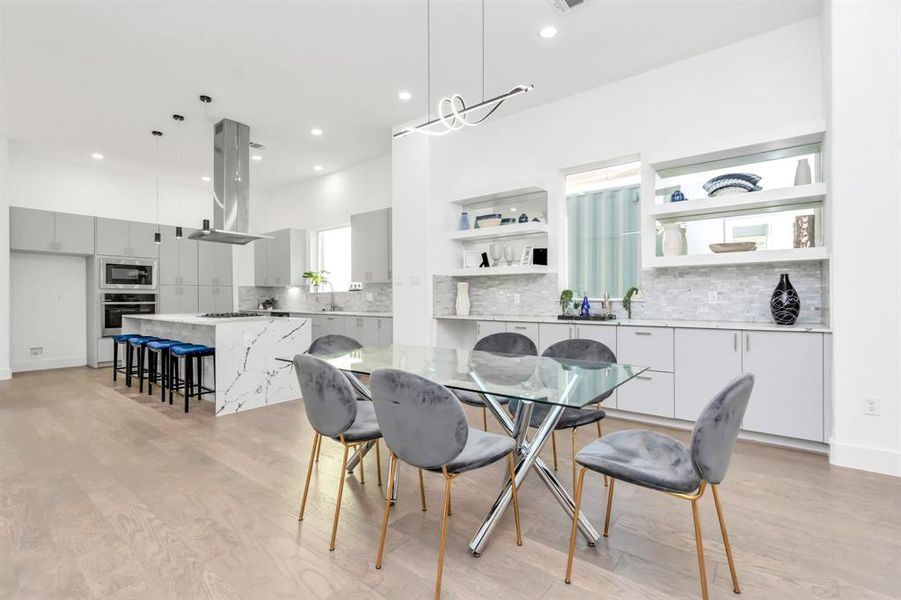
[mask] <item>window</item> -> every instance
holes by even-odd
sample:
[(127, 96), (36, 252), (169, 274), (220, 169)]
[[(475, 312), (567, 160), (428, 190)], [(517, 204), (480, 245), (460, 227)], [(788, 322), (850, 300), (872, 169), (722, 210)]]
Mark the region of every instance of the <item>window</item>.
[(322, 230), (317, 233), (317, 271), (328, 271), (328, 280), (336, 291), (348, 291), (351, 280), (351, 226), (346, 226), (337, 228)]
[(630, 287), (640, 285), (640, 162), (633, 162), (568, 176), (566, 183), (566, 286), (580, 296), (586, 294), (592, 298), (601, 298), (606, 292), (612, 298), (622, 297)]

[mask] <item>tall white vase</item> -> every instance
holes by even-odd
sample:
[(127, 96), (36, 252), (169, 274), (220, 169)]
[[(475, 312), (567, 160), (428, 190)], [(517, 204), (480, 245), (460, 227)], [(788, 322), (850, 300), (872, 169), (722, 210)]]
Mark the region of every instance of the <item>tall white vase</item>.
[(687, 254), (687, 244), (686, 231), (684, 227), (677, 223), (672, 223), (664, 225), (663, 242), (663, 256), (678, 256)]
[(455, 304), (456, 314), (459, 316), (469, 316), (471, 306), (469, 296), (469, 283), (465, 282), (457, 282), (457, 295)]
[(807, 159), (799, 159), (797, 164), (794, 185), (805, 185), (810, 184), (812, 180), (811, 169)]

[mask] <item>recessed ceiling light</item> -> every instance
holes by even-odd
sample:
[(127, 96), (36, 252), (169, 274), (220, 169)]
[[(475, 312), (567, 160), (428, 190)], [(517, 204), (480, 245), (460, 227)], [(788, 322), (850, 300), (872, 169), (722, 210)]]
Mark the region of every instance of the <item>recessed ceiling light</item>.
[(405, 90), (401, 90), (398, 94), (398, 98), (402, 101), (408, 101), (412, 98), (412, 94), (409, 91)]
[(549, 39), (554, 37), (557, 33), (556, 27), (552, 26), (546, 26), (540, 30), (540, 36), (545, 39)]
[(315, 136), (319, 136), (323, 135), (323, 130), (317, 127), (310, 130), (311, 135)]
[(255, 154), (251, 156), (251, 159), (257, 161), (261, 161), (263, 157), (261, 156), (263, 155)]
[(91, 158), (95, 159), (96, 160), (102, 160), (104, 159), (104, 155), (96, 152), (91, 154)]
[(315, 171), (320, 172), (323, 170), (323, 169), (322, 165), (315, 165), (314, 168)]
[(207, 182), (211, 181), (211, 178), (208, 176), (202, 176), (202, 181)]

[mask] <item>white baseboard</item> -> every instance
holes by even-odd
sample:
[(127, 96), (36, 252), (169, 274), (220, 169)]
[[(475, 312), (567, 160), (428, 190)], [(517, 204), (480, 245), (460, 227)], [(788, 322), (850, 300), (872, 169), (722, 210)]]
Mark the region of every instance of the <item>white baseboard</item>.
[(73, 357), (51, 358), (29, 360), (15, 361), (11, 363), (11, 369), (13, 373), (20, 372), (74, 367), (86, 365), (86, 355)]
[(834, 465), (901, 477), (901, 452), (878, 448), (836, 442), (832, 440), (831, 445), (830, 462)]
[(12, 370), (8, 368), (2, 368), (4, 369), (0, 369), (0, 380), (8, 380), (12, 378)]

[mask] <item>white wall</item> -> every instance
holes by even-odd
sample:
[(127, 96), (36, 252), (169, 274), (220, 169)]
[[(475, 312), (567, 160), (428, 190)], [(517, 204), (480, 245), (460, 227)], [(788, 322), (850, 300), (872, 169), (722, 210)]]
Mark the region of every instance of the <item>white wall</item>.
[(10, 303), (9, 220), (9, 144), (8, 138), (0, 135), (0, 380), (9, 379), (11, 375), (10, 358)]
[[(444, 137), (428, 138), (428, 196), (400, 207), (395, 196), (394, 234), (423, 226), (424, 205), (428, 204), (429, 261), (418, 275), (429, 282), (432, 274), (458, 265), (457, 247), (445, 240), (457, 221), (449, 200), (495, 191), (537, 184), (549, 190), (549, 221), (559, 234), (551, 237), (550, 260), (562, 272), (562, 253), (554, 245), (563, 232), (562, 203), (566, 187), (562, 169), (622, 157), (684, 151), (688, 156), (696, 146), (825, 120), (819, 19), (812, 19), (801, 23), (522, 112)], [(399, 311), (399, 288), (395, 287), (395, 340), (416, 336), (424, 314), (432, 310), (431, 303), (411, 306), (412, 313)], [(415, 156), (399, 151), (404, 144), (423, 144), (414, 136), (394, 142), (394, 177), (423, 177), (415, 172), (423, 167)], [(395, 194), (401, 184), (394, 180)]]
[[(901, 245), (897, 244), (901, 223), (901, 50), (901, 3), (867, 1), (849, 2), (831, 1), (826, 12), (826, 44), (831, 61), (829, 146), (831, 151), (829, 168), (830, 198), (832, 205), (832, 286), (834, 345), (834, 428), (831, 459), (836, 464), (901, 476)], [(881, 409), (878, 417), (863, 414), (864, 396), (877, 397)]]
[[(11, 365), (13, 372), (86, 365), (86, 258), (80, 257), (17, 253), (10, 255), (11, 275), (11, 314), (15, 317), (11, 324)], [(43, 348), (42, 354), (32, 357), (29, 350), (34, 347)]]

